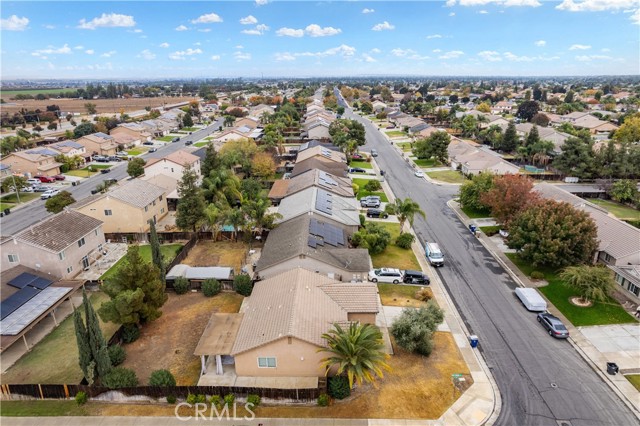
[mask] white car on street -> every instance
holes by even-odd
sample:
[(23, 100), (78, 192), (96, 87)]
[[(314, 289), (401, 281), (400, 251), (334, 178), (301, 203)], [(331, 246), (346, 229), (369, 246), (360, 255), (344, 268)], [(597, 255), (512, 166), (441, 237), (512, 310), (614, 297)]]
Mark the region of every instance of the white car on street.
[(425, 176), (424, 172), (420, 170), (416, 170), (414, 174), (415, 174), (416, 177), (423, 178)]
[(380, 282), (397, 284), (403, 281), (404, 274), (401, 270), (393, 268), (382, 268), (371, 270), (368, 274), (368, 280), (375, 283)]
[(57, 196), (60, 192), (59, 190), (51, 189), (46, 191), (41, 195), (41, 199), (44, 200), (48, 199), (55, 196), (56, 194)]

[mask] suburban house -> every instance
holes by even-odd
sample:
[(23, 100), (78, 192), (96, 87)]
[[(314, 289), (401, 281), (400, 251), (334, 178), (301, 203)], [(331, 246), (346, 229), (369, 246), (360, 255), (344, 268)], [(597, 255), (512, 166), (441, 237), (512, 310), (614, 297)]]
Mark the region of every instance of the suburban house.
[(318, 119), (310, 122), (306, 122), (303, 126), (304, 131), (301, 134), (304, 138), (309, 139), (322, 139), (324, 140), (331, 139), (331, 135), (329, 133), (329, 129), (330, 123), (324, 120)]
[(245, 117), (239, 118), (235, 120), (234, 125), (236, 127), (247, 127), (251, 129), (255, 129), (261, 125), (260, 120), (259, 118), (250, 116)]
[(297, 158), (296, 162), (302, 162), (310, 158), (318, 158), (323, 160), (335, 162), (342, 163), (346, 164), (346, 155), (341, 152), (329, 149), (323, 146), (314, 146), (316, 147), (309, 148), (299, 152)]
[(97, 194), (74, 203), (73, 208), (79, 212), (102, 221), (104, 232), (109, 234), (116, 233), (146, 233), (149, 229), (149, 221), (157, 222), (167, 215), (168, 209), (165, 189), (140, 179), (134, 179), (122, 185), (117, 186), (103, 194)]
[(317, 388), (318, 378), (326, 376), (320, 361), (329, 355), (321, 350), (327, 345), (321, 335), (332, 329), (336, 322), (345, 326), (350, 322), (374, 324), (379, 310), (376, 286), (370, 283), (340, 283), (320, 274), (300, 268), (295, 268), (255, 284), (251, 296), (244, 301), (242, 313), (233, 314), (213, 314), (193, 354), (201, 357), (202, 367), (200, 385), (210, 376), (215, 379), (224, 375), (235, 375), (233, 384), (239, 385), (242, 377), (253, 378), (253, 387), (266, 378), (286, 377), (298, 382), (297, 388)]
[(213, 102), (207, 102), (209, 103), (205, 103), (201, 104), (201, 111), (205, 113), (212, 112), (214, 113), (218, 111), (219, 107), (218, 107), (217, 103)]
[(482, 116), (485, 118), (480, 121), (479, 125), (481, 129), (488, 128), (495, 125), (499, 126), (504, 132), (508, 126), (510, 121), (501, 116), (497, 115), (490, 114), (486, 114)]
[(163, 188), (165, 191), (167, 202), (167, 206), (169, 211), (176, 211), (178, 201), (180, 197), (178, 193), (178, 186), (179, 180), (171, 176), (164, 174), (155, 174), (157, 175), (149, 176), (143, 175), (138, 178), (148, 182), (156, 186)]
[(213, 141), (218, 142), (226, 142), (231, 140), (252, 139), (259, 139), (262, 135), (262, 129), (256, 128), (253, 129), (249, 127), (245, 126), (234, 128), (230, 128), (225, 130), (213, 139)]
[(292, 178), (313, 169), (319, 169), (336, 176), (343, 177), (347, 177), (347, 164), (331, 161), (317, 157), (313, 157), (302, 161), (297, 161), (294, 166), (291, 172), (291, 176)]
[(159, 119), (150, 119), (139, 122), (139, 124), (145, 128), (147, 132), (151, 134), (154, 137), (161, 137), (169, 134), (172, 130), (177, 129), (177, 126), (165, 120)]
[(39, 175), (48, 176), (52, 176), (60, 174), (60, 167), (62, 164), (57, 162), (54, 157), (50, 155), (35, 154), (30, 154), (24, 151), (19, 151), (11, 153), (0, 160), (0, 163), (11, 169), (12, 173), (17, 175), (34, 176)]
[(443, 129), (434, 127), (429, 125), (429, 126), (424, 128), (418, 132), (414, 133), (414, 136), (418, 139), (428, 138), (429, 137), (435, 133), (440, 131), (445, 132), (447, 132)]
[[(83, 136), (75, 141), (85, 147), (86, 153), (90, 155), (96, 154), (106, 156), (111, 156), (116, 154), (118, 150), (118, 143), (114, 137), (100, 132)], [(112, 129), (113, 132), (116, 129)]]
[(110, 130), (110, 134), (115, 136), (121, 134), (127, 135), (135, 140), (147, 141), (151, 141), (152, 135), (145, 126), (138, 123), (123, 123)]
[(348, 248), (351, 231), (345, 226), (330, 223), (318, 216), (301, 215), (281, 224), (270, 232), (254, 271), (262, 279), (271, 277), (296, 267), (301, 267), (330, 277), (339, 281), (352, 282), (366, 281), (367, 274), (372, 268), (371, 260), (367, 249)]
[(65, 210), (10, 237), (6, 237), (0, 243), (2, 254), (1, 269), (5, 270), (18, 265), (23, 265), (41, 272), (60, 278), (68, 279), (72, 278), (96, 261), (102, 254), (105, 238), (102, 226), (102, 221), (72, 210)]
[(274, 113), (275, 111), (275, 107), (264, 104), (260, 104), (256, 106), (255, 106), (250, 109), (250, 114), (255, 117), (262, 118), (265, 113), (269, 114), (270, 115)]
[(491, 113), (494, 114), (510, 113), (515, 106), (516, 106), (515, 102), (509, 101), (499, 101), (491, 107)]
[(198, 182), (201, 178), (200, 161), (199, 157), (185, 151), (180, 150), (172, 153), (162, 158), (149, 159), (144, 168), (146, 178), (147, 177), (152, 177), (161, 174), (169, 176), (177, 180), (181, 179), (186, 168), (189, 167), (198, 175)]
[(372, 107), (374, 112), (379, 113), (377, 112), (384, 111), (387, 107), (387, 105), (383, 102), (379, 100), (374, 100), (372, 103)]
[(268, 195), (273, 204), (277, 205), (285, 197), (296, 193), (313, 186), (322, 188), (337, 195), (345, 197), (354, 197), (354, 194), (351, 179), (332, 175), (324, 171), (317, 169), (313, 169), (298, 175), (290, 179), (276, 180)]
[[(539, 127), (538, 125), (537, 129), (541, 140), (551, 141), (554, 145), (554, 149), (553, 150), (555, 154), (560, 154), (562, 151), (562, 147), (567, 139), (572, 136), (562, 132), (558, 132), (554, 127)], [(521, 123), (516, 125), (516, 133), (523, 139), (527, 137), (534, 125), (531, 123)]]
[(339, 196), (318, 187), (310, 187), (301, 191), (286, 197), (282, 200), (278, 208), (278, 212), (282, 215), (282, 219), (278, 219), (277, 223), (282, 223), (301, 215), (308, 215), (324, 221), (338, 226), (342, 225), (347, 227), (347, 231), (351, 233), (356, 232), (360, 226), (359, 213), (359, 204), (354, 197), (345, 197)]
[(481, 149), (480, 145), (470, 142), (461, 140), (457, 138), (452, 138), (447, 150), (452, 170), (459, 170), (466, 175), (473, 175), (478, 174), (484, 171), (500, 175), (509, 174), (519, 174), (519, 167), (501, 158), (498, 154)]
[(625, 265), (623, 266), (610, 266), (608, 267), (614, 271), (614, 278), (617, 283), (629, 293), (624, 293), (631, 298), (635, 303), (640, 304), (640, 265)]
[(113, 134), (109, 135), (112, 136), (114, 141), (117, 145), (121, 145), (127, 148), (131, 148), (142, 144), (141, 140), (123, 132), (117, 134)]
[(78, 155), (78, 156), (85, 157), (86, 155), (86, 150), (83, 145), (71, 140), (67, 140), (49, 145), (47, 147), (53, 149), (66, 156), (71, 157)]

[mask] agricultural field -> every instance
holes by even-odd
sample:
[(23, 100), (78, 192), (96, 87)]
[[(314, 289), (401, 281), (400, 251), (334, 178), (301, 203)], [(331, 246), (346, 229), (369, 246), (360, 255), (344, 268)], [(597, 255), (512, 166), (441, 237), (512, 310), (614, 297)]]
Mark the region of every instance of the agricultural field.
[(22, 100), (16, 101), (9, 101), (5, 93), (11, 92), (2, 92), (2, 98), (8, 103), (2, 105), (3, 112), (11, 114), (18, 111), (23, 108), (30, 110), (40, 109), (45, 111), (47, 105), (56, 104), (65, 112), (86, 114), (85, 103), (89, 102), (95, 104), (97, 113), (109, 113), (113, 114), (118, 113), (122, 110), (126, 112), (136, 111), (145, 109), (145, 107), (158, 108), (168, 104), (173, 104), (195, 100), (197, 98), (189, 97), (163, 97), (141, 98), (119, 99), (97, 99), (93, 100), (71, 99)]

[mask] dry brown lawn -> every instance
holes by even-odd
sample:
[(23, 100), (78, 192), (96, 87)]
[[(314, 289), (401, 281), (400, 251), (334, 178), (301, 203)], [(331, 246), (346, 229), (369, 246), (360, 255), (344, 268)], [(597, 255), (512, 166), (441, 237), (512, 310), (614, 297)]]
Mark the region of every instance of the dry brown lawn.
[(169, 369), (176, 378), (177, 385), (196, 385), (199, 377), (200, 367), (200, 360), (193, 353), (212, 313), (216, 312), (225, 313), (231, 313), (238, 312), (243, 297), (235, 293), (221, 293), (214, 297), (208, 298), (200, 292), (181, 295), (169, 294), (169, 298), (162, 309), (163, 313), (160, 318), (142, 327), (140, 338), (134, 342), (124, 346), (128, 356), (122, 366), (133, 369), (136, 373), (141, 385), (146, 385), (152, 371), (160, 369)]
[(182, 263), (192, 266), (224, 266), (233, 267), (237, 275), (240, 271), (245, 257), (248, 252), (248, 246), (245, 242), (213, 241), (199, 241)]
[[(396, 355), (392, 356), (389, 363), (393, 370), (379, 383), (377, 388), (367, 385), (355, 390), (351, 397), (342, 401), (336, 401), (330, 407), (306, 406), (262, 406), (255, 409), (257, 417), (280, 418), (408, 418), (437, 419), (450, 407), (460, 395), (460, 391), (454, 390), (450, 375), (457, 373), (464, 374), (468, 386), (472, 384), (472, 379), (451, 334), (443, 332), (436, 332), (435, 337), (436, 349), (429, 358), (407, 353), (395, 347)], [(152, 405), (120, 405), (88, 404), (88, 408), (97, 415), (108, 416), (120, 415), (139, 416), (173, 416), (174, 406)], [(181, 413), (185, 415), (194, 414), (187, 410)]]
[[(422, 287), (414, 285), (392, 284), (382, 283), (378, 283), (378, 290), (381, 301), (382, 304), (388, 306), (411, 307), (419, 308), (420, 307), (426, 306), (426, 302), (423, 302), (415, 298), (415, 293)], [(433, 301), (433, 294), (430, 288), (426, 287), (431, 295)]]

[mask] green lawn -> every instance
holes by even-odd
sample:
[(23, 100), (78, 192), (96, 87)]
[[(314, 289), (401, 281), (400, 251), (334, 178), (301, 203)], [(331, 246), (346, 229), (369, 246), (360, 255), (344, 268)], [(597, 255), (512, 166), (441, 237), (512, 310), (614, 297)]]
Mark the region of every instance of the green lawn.
[(370, 162), (364, 161), (352, 160), (350, 164), (350, 167), (357, 167), (365, 169), (371, 169), (373, 168)]
[(0, 201), (0, 210), (4, 210), (8, 208), (10, 209), (16, 206), (12, 203), (7, 203), (3, 202)]
[(427, 172), (427, 173), (432, 179), (437, 180), (448, 183), (453, 183), (460, 184), (465, 183), (466, 179), (460, 172), (452, 170), (445, 170), (447, 171)]
[(640, 393), (640, 374), (633, 374), (631, 375), (626, 375), (624, 376)]
[[(36, 345), (5, 373), (0, 376), (2, 384), (17, 384), (21, 383), (40, 384), (78, 384), (82, 379), (82, 374), (78, 362), (78, 353), (73, 321), (73, 317), (69, 316), (55, 329)], [(98, 292), (89, 294), (90, 300), (96, 310), (109, 298), (105, 293)], [(120, 325), (100, 322), (102, 331), (107, 340), (114, 334)], [(20, 345), (23, 342), (15, 342)]]
[(497, 225), (495, 226), (489, 226), (479, 227), (479, 228), (485, 235), (490, 236), (497, 234), (500, 230), (501, 228), (502, 227)]
[(404, 137), (408, 135), (405, 132), (401, 131), (393, 130), (395, 131), (387, 131), (385, 132), (387, 136), (391, 137), (389, 138), (400, 137)]
[(180, 130), (184, 131), (189, 132), (197, 131), (199, 129), (195, 127), (184, 127)]
[(461, 207), (461, 209), (468, 217), (472, 219), (481, 218), (486, 218), (491, 217), (491, 215), (490, 211), (486, 210), (478, 210), (467, 207)]
[(564, 284), (559, 278), (556, 271), (547, 267), (534, 267), (519, 258), (516, 253), (506, 253), (506, 256), (524, 273), (528, 276), (535, 270), (542, 272), (545, 276), (545, 280), (550, 284), (539, 289), (556, 308), (560, 310), (565, 317), (575, 326), (584, 326), (629, 323), (635, 322), (633, 316), (626, 312), (617, 301), (611, 298), (605, 302), (596, 302), (590, 307), (578, 307), (570, 302), (570, 298), (576, 296), (576, 292)]
[(358, 185), (360, 189), (356, 197), (359, 200), (364, 197), (371, 195), (375, 195), (379, 196), (382, 202), (389, 202), (388, 198), (384, 192), (382, 191), (370, 192), (365, 190), (364, 187), (368, 181), (372, 179), (361, 179), (357, 178), (352, 180), (352, 182)]
[[(99, 165), (94, 165), (88, 166), (84, 168), (75, 170), (71, 170), (63, 174), (77, 177), (86, 178), (92, 176), (98, 173), (100, 169), (106, 169), (112, 167), (110, 165), (97, 164)], [(95, 170), (91, 172), (89, 171), (89, 167)]]
[(404, 270), (422, 270), (415, 256), (414, 252), (410, 249), (403, 249), (395, 245), (395, 241), (400, 232), (400, 227), (399, 223), (378, 222), (379, 224), (390, 232), (391, 236), (391, 241), (385, 250), (379, 254), (371, 255), (373, 268), (384, 267), (396, 268)]
[(136, 149), (130, 149), (132, 150), (128, 150), (127, 153), (128, 155), (135, 156), (142, 154), (144, 152), (146, 152), (146, 150)]
[(636, 221), (640, 221), (640, 211), (631, 207), (612, 201), (599, 199), (587, 199), (591, 202), (604, 208), (615, 216), (620, 219)]
[(438, 167), (442, 165), (440, 163), (436, 163), (436, 161), (433, 157), (429, 159), (418, 159), (414, 160), (414, 163), (420, 167), (430, 168), (431, 167)]
[(204, 142), (200, 142), (194, 143), (195, 148), (196, 147), (200, 147), (207, 146), (209, 143), (209, 141), (202, 141)]
[(407, 152), (411, 151), (411, 143), (409, 142), (402, 142), (404, 143), (400, 143), (396, 144), (403, 150), (401, 151)]
[[(162, 245), (161, 248), (162, 253), (166, 262), (171, 262), (180, 251), (183, 246), (182, 244), (170, 244), (168, 245)], [(122, 265), (125, 261), (126, 257), (123, 257), (117, 262), (99, 278), (102, 280), (105, 280), (113, 276)], [(151, 262), (152, 258), (150, 245), (144, 245), (140, 247), (140, 254), (142, 258), (148, 262)]]
[[(22, 203), (36, 199), (40, 197), (41, 193), (26, 193), (20, 192), (19, 197), (20, 195), (20, 202)], [(17, 202), (17, 197), (15, 193), (11, 193), (0, 198), (1, 203), (16, 204)]]
[(46, 417), (53, 416), (86, 416), (91, 414), (84, 406), (79, 406), (75, 401), (55, 400), (25, 400), (23, 401), (3, 401), (0, 407), (0, 416), (13, 417), (37, 417), (42, 416)]
[(155, 140), (165, 142), (172, 142), (172, 141), (175, 136), (170, 136), (170, 135), (168, 136), (164, 136), (155, 138)]

